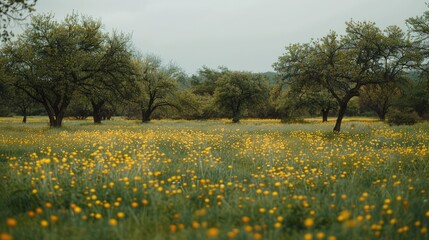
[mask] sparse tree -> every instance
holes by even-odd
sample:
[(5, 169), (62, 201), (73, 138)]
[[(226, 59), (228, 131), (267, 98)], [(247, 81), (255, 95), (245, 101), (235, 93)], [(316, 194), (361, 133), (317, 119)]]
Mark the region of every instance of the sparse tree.
[(268, 85), (267, 80), (263, 75), (246, 72), (241, 72), (236, 71), (225, 73), (216, 83), (216, 88), (214, 93), (216, 104), (222, 109), (230, 113), (232, 118), (232, 122), (236, 123), (240, 121), (241, 115), (245, 109), (255, 107), (268, 98)]
[(366, 85), (381, 84), (395, 81), (400, 78), (406, 68), (415, 65), (417, 57), (411, 47), (411, 43), (398, 27), (389, 27), (383, 33), (374, 23), (364, 22), (347, 22), (346, 36), (339, 36), (333, 32), (319, 40), (310, 44), (298, 45), (292, 45), (287, 48), (287, 53), (274, 65), (277, 71), (284, 75), (284, 79), (290, 82), (298, 82), (297, 85), (310, 87), (315, 85), (325, 88), (337, 102), (339, 109), (334, 131), (339, 133), (342, 121), (347, 109), (347, 105), (352, 98), (358, 96), (361, 88)]
[(175, 66), (171, 65), (164, 67), (160, 59), (154, 56), (148, 56), (147, 58), (136, 60), (136, 65), (137, 83), (139, 91), (139, 95), (133, 100), (138, 106), (140, 110), (142, 122), (149, 122), (154, 111), (160, 108), (167, 107), (179, 108), (176, 102), (178, 91), (178, 84), (177, 80), (183, 73), (180, 69)]
[(23, 20), (31, 13), (35, 10), (34, 8), (37, 0), (2, 0), (0, 3), (0, 21), (1, 39), (4, 41), (8, 40), (14, 34), (10, 31), (7, 30), (11, 22), (18, 22)]
[(372, 85), (364, 86), (361, 90), (359, 98), (361, 106), (366, 107), (370, 109), (376, 113), (380, 120), (385, 121), (386, 115), (389, 110), (395, 103), (401, 95), (401, 90), (397, 83), (390, 82), (390, 83), (381, 84), (377, 85)]

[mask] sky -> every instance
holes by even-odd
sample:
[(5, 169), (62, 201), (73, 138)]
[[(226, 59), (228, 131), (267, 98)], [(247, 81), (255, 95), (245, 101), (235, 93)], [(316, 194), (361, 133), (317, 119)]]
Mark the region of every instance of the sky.
[(352, 19), (356, 21), (373, 21), (381, 28), (396, 24), (406, 30), (405, 20), (411, 17), (420, 16), (428, 9), (424, 0), (120, 0), (37, 0), (36, 13), (52, 13), (60, 21), (68, 14), (73, 12), (94, 17), (103, 23), (105, 31), (118, 31), (131, 34), (134, 47), (141, 53), (157, 55), (165, 62), (171, 62), (182, 68), (189, 74), (193, 74), (203, 66), (214, 68), (225, 66), (232, 70), (259, 72), (273, 71), (272, 65), (285, 51), (285, 47), (293, 43), (304, 43), (324, 36), (332, 30), (343, 35), (346, 22)]

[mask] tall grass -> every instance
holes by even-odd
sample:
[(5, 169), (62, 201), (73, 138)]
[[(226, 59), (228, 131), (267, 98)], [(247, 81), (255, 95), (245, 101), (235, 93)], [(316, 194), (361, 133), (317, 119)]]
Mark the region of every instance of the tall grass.
[(429, 186), (429, 127), (427, 123), (404, 127), (390, 127), (379, 122), (356, 120), (346, 122), (340, 134), (331, 133), (332, 123), (282, 124), (275, 120), (245, 120), (239, 124), (230, 124), (226, 120), (210, 121), (156, 121), (146, 124), (118, 119), (98, 125), (79, 121), (67, 121), (64, 129), (50, 129), (39, 119), (35, 118), (27, 125), (0, 118), (0, 232), (4, 238), (27, 239), (203, 239), (207, 238), (232, 239), (427, 239), (429, 220), (428, 190)]

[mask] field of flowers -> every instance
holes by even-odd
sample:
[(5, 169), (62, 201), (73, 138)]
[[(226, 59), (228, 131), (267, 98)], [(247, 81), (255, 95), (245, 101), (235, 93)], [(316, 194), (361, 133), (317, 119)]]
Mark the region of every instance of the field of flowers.
[(27, 125), (20, 124), (18, 119), (2, 118), (0, 122), (0, 240), (17, 239), (257, 239), (429, 239), (429, 123), (421, 123), (415, 126), (393, 127), (378, 122), (352, 121), (346, 122), (340, 134), (331, 133), (333, 123), (281, 124), (275, 120), (248, 120), (238, 124), (231, 124), (226, 121), (160, 121), (144, 124), (117, 119), (98, 125), (80, 121), (67, 121), (63, 129), (48, 129), (44, 119), (31, 119)]

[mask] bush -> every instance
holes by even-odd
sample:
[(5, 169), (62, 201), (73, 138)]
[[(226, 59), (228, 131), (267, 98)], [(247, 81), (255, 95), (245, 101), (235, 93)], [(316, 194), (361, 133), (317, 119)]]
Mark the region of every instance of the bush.
[(409, 112), (405, 111), (393, 110), (389, 112), (387, 116), (389, 125), (412, 125), (418, 122), (419, 120), (420, 119), (418, 114), (414, 111)]

